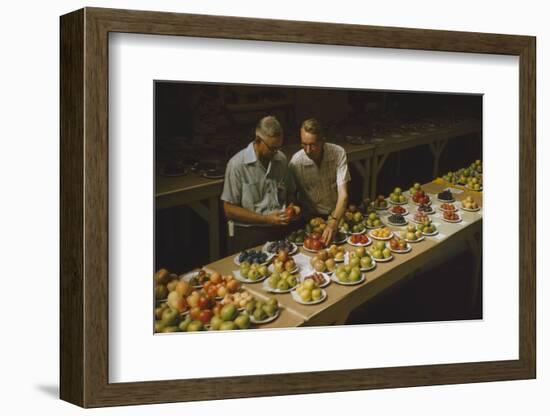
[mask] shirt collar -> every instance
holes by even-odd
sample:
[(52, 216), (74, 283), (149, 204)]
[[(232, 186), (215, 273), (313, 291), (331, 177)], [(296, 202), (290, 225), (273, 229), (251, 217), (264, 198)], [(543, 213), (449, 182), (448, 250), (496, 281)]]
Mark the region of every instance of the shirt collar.
[[(330, 161), (334, 158), (332, 153), (328, 151), (327, 143), (323, 143), (323, 156), (321, 162), (321, 167), (326, 161)], [(315, 163), (312, 159), (308, 157), (304, 150), (302, 149), (303, 154), (304, 152), (304, 165), (314, 165)]]
[(254, 142), (252, 142), (245, 148), (244, 157), (244, 163), (249, 164), (255, 163), (258, 159), (254, 148)]

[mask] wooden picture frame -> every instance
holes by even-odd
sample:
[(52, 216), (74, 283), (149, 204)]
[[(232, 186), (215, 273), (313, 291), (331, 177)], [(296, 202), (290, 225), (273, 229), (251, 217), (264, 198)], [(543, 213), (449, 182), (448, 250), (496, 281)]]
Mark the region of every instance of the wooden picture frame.
[[(61, 112), (61, 179), (60, 356), (60, 398), (83, 407), (92, 407), (342, 391), (536, 378), (535, 274), (536, 232), (535, 67), (536, 38), (527, 36), (458, 32), (246, 18), (91, 8), (85, 8), (63, 16), (60, 20)], [(518, 56), (520, 69), (519, 92), (519, 149), (520, 171), (519, 192), (523, 202), (520, 207), (519, 296), (519, 360), (514, 360), (299, 373), (127, 383), (109, 383), (108, 374), (108, 89), (108, 36), (111, 32), (321, 44), (508, 55)]]

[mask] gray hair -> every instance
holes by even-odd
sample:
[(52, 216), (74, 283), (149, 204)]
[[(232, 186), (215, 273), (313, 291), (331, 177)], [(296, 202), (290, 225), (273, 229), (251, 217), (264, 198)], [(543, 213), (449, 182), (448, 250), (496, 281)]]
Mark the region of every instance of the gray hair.
[(260, 119), (256, 127), (256, 134), (263, 137), (272, 137), (283, 138), (283, 130), (281, 125), (279, 121), (274, 116), (270, 115)]

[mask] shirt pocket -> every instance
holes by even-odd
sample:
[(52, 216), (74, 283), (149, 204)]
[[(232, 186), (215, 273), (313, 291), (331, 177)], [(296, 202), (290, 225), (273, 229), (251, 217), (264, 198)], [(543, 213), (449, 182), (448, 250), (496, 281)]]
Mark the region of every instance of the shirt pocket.
[(262, 200), (262, 184), (259, 182), (255, 183), (248, 183), (243, 185), (243, 207), (256, 212), (256, 207)]

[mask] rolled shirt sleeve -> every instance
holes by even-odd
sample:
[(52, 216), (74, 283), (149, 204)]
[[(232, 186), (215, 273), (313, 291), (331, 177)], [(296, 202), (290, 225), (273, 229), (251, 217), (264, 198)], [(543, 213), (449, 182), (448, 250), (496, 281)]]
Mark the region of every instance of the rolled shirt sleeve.
[(221, 200), (225, 201), (232, 204), (241, 206), (242, 196), (242, 181), (240, 173), (238, 167), (230, 161), (227, 166), (226, 169), (224, 185), (221, 197), (220, 196)]
[(343, 149), (338, 159), (337, 166), (336, 182), (338, 186), (346, 183), (350, 181), (350, 175), (347, 160), (347, 155)]

